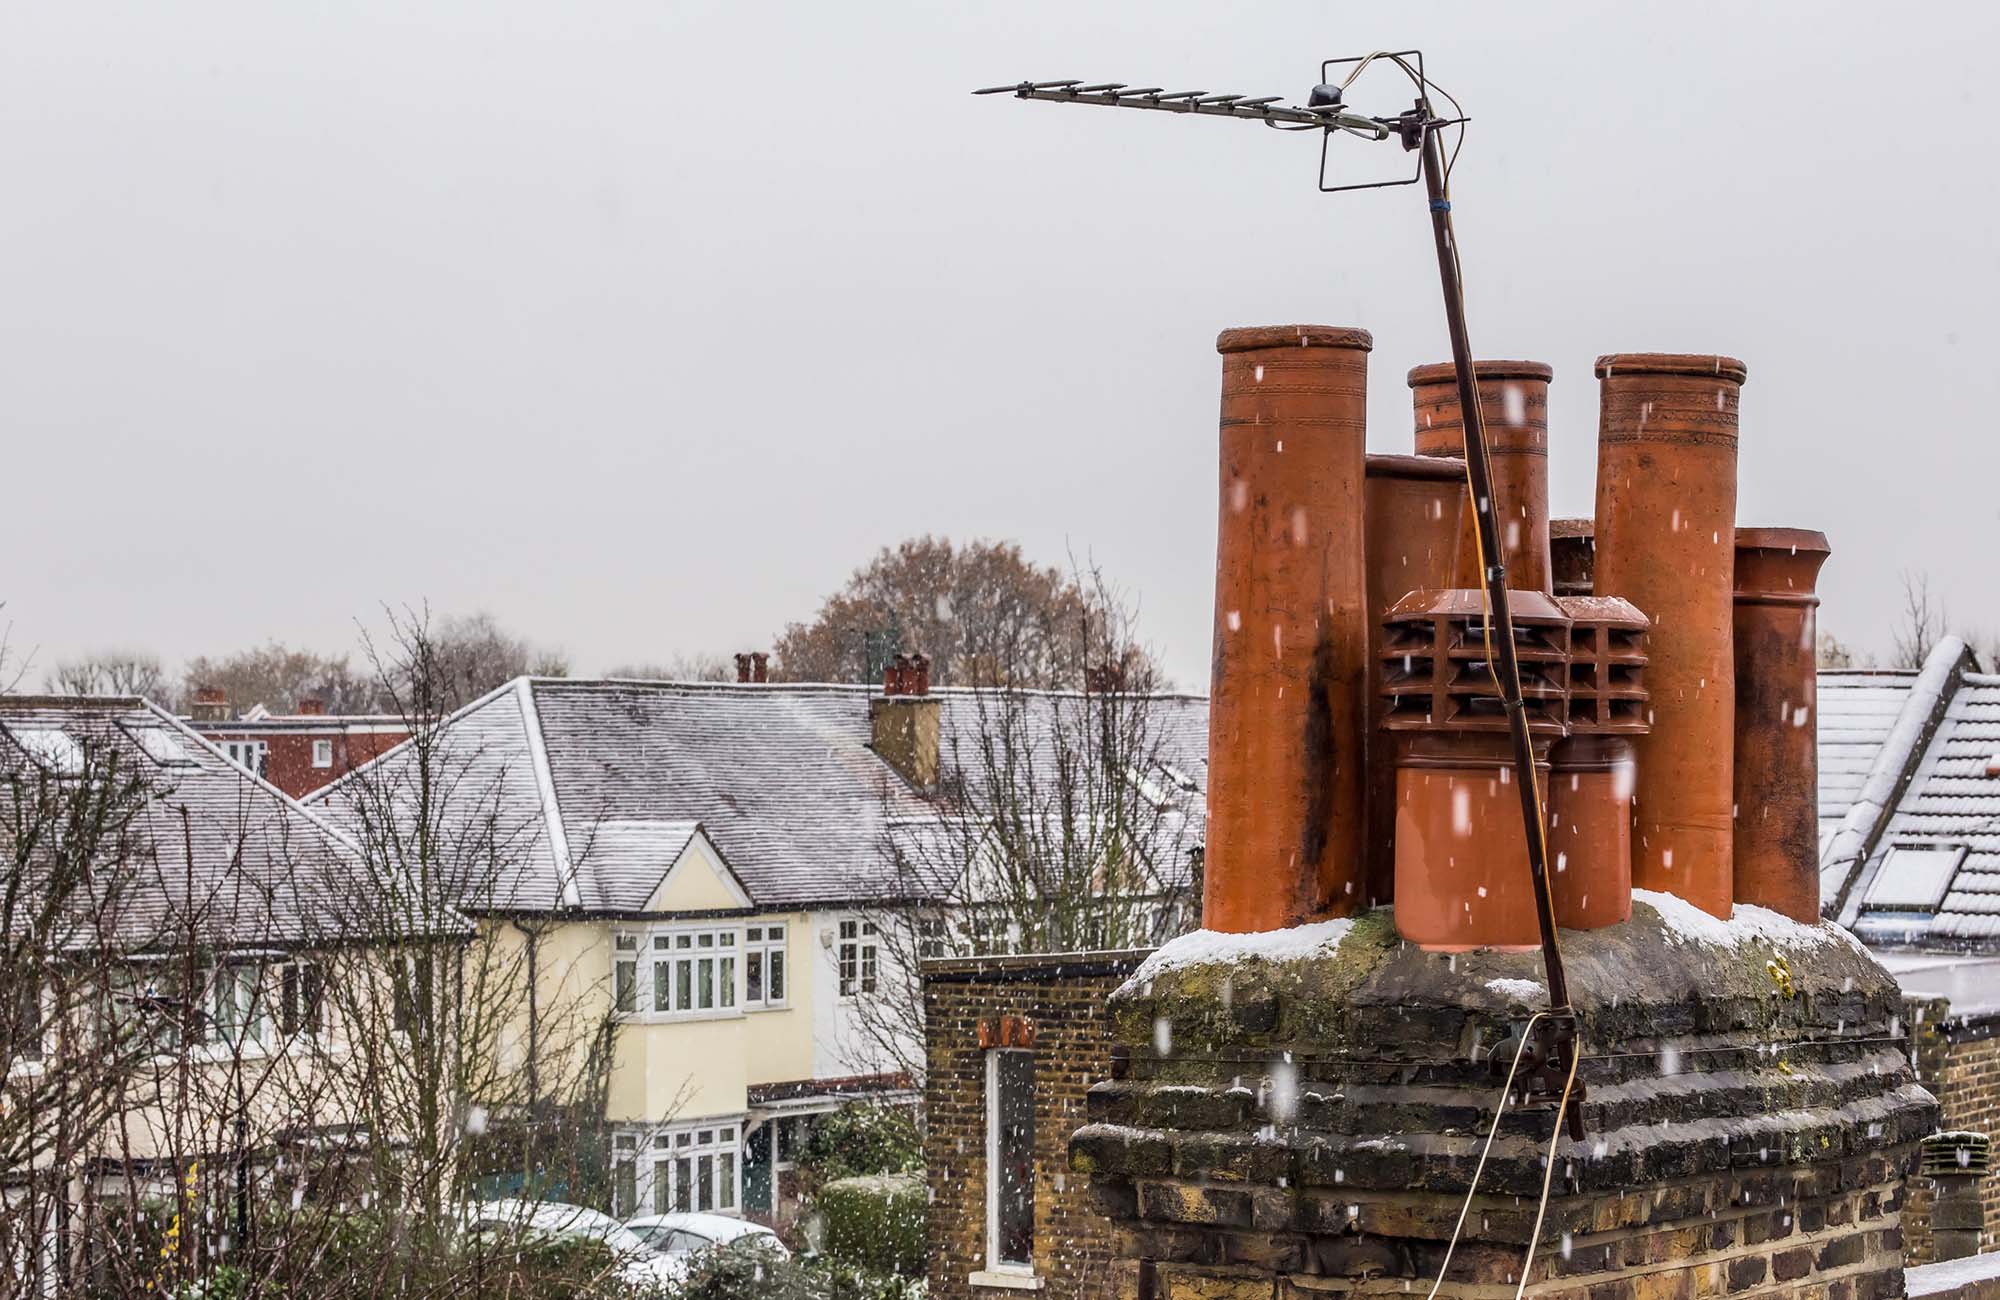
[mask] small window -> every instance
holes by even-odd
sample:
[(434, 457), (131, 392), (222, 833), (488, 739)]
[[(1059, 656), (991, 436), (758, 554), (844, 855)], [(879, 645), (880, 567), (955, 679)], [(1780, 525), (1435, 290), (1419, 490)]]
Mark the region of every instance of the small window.
[(838, 972), (840, 997), (850, 997), (876, 993), (879, 981), (878, 929), (874, 922), (847, 920), (839, 923)]
[(324, 970), (317, 963), (291, 961), (280, 969), (280, 1029), (286, 1037), (320, 1034), (322, 1028), (324, 995)]
[(267, 769), (268, 747), (265, 741), (230, 740), (221, 742), (221, 746), (228, 759), (260, 778), (265, 775)]
[(1034, 1156), (1035, 1122), (1033, 1098), (1034, 1064), (1031, 1053), (1015, 1050), (1000, 1050), (987, 1053), (988, 1174), (987, 1178), (988, 1268), (1031, 1268), (1034, 1242)]
[(317, 768), (330, 768), (333, 764), (333, 742), (329, 739), (317, 739), (312, 742), (312, 767)]
[(614, 937), (614, 1009), (619, 1013), (632, 1014), (638, 1011), (638, 935), (619, 934)]
[(1935, 913), (1944, 901), (1967, 851), (1964, 845), (1944, 846), (1893, 846), (1881, 863), (1862, 900), (1862, 910), (1872, 912)]
[(231, 1045), (262, 1042), (267, 1036), (269, 1017), (262, 987), (263, 968), (254, 964), (221, 966), (213, 973), (208, 1039)]
[(750, 928), (745, 932), (745, 1003), (749, 1009), (783, 1007), (787, 998), (785, 927), (780, 924)]

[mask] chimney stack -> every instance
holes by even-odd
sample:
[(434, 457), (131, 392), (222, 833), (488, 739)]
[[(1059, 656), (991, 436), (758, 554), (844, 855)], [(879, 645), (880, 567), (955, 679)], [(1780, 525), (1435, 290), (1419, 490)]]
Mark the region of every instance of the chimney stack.
[(752, 662), (751, 681), (757, 684), (763, 684), (768, 682), (768, 665), (769, 655), (765, 652), (752, 652), (750, 657)]
[(751, 684), (753, 671), (753, 659), (749, 653), (736, 653), (734, 657), (737, 684)]
[(871, 745), (881, 758), (913, 785), (928, 788), (938, 781), (940, 757), (940, 700), (930, 694), (930, 659), (925, 655), (899, 653), (885, 665), (882, 695), (870, 699)]
[(1733, 643), (1735, 678), (1734, 796), (1736, 808), (1733, 839), (1734, 900), (1767, 907), (1808, 925), (1819, 921), (1816, 666), (1816, 578), (1830, 551), (1823, 532), (1788, 528), (1747, 528), (1735, 530)]
[(308, 696), (300, 698), (297, 703), (297, 711), (300, 716), (325, 716), (328, 711), (326, 702), (322, 699)]
[(1601, 381), (1596, 520), (1595, 592), (1625, 598), (1650, 618), (1648, 666), (1652, 730), (1636, 739), (1634, 886), (1672, 892), (1718, 917), (1728, 917), (1733, 903), (1734, 658), (1732, 648), (1738, 401), (1747, 370), (1739, 360), (1715, 355), (1619, 354), (1598, 357), (1595, 369)]
[(1227, 330), (1216, 341), (1224, 362), (1220, 420), (1220, 488), (1203, 925), (1224, 932), (1262, 931), (1356, 911), (1367, 902), (1363, 878), (1364, 734), (1369, 712), (1363, 514), (1367, 331), (1317, 324)]
[[(1473, 363), (1488, 445), (1501, 549), (1510, 589), (1552, 592), (1548, 498), (1547, 390), (1554, 371), (1546, 364), (1530, 361), (1490, 360)], [(1449, 362), (1414, 367), (1406, 376), (1413, 393), (1416, 450), (1420, 456), (1465, 457), (1464, 418), (1458, 393), (1456, 367)], [(1483, 585), (1470, 501), (1460, 494), (1465, 513), (1453, 588), (1475, 588)]]
[(1461, 508), (1465, 493), (1465, 463), (1452, 457), (1367, 455), (1364, 504), (1370, 713), (1363, 749), (1368, 773), (1365, 822), (1366, 906), (1383, 906), (1393, 902), (1396, 799), (1395, 738), (1381, 729), (1390, 709), (1384, 690), (1382, 651), (1386, 613), (1410, 593), (1450, 587), (1462, 524), (1470, 521)]
[(202, 685), (197, 688), (190, 712), (191, 719), (198, 721), (219, 721), (228, 719), (228, 705), (226, 693), (220, 688), (210, 685)]

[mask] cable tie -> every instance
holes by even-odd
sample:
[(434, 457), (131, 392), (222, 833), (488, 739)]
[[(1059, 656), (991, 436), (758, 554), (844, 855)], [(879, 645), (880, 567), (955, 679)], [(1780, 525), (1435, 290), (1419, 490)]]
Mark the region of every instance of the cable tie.
[(1451, 202), (1447, 199), (1435, 199), (1430, 201), (1430, 210), (1437, 213), (1448, 213), (1451, 209)]

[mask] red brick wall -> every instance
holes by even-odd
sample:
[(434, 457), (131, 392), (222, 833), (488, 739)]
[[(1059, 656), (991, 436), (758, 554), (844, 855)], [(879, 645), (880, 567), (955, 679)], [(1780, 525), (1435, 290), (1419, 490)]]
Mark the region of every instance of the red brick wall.
[[(1952, 1024), (1948, 1018), (1948, 1004), (1935, 1002), (1921, 1008), (1911, 1005), (1910, 1016), (1919, 1080), (1930, 1089), (1942, 1108), (1941, 1128), (1948, 1130), (1969, 1130), (2000, 1138), (2000, 1023)], [(1931, 1191), (1928, 1178), (1912, 1176), (1905, 1221), (1910, 1265), (1926, 1264), (1935, 1258), (1930, 1229)], [(1986, 1237), (1981, 1252), (1992, 1251), (2000, 1240), (2000, 1177), (1989, 1176), (1982, 1186)]]
[(1136, 966), (1142, 954), (1090, 954), (1053, 957), (1002, 957), (926, 963), (924, 984), (927, 1031), (926, 1126), (925, 1151), (931, 1201), (928, 1222), (929, 1295), (934, 1300), (1016, 1300), (1020, 1293), (972, 1286), (968, 1276), (986, 1267), (986, 1060), (979, 1038), (982, 1021), (993, 1032), (1002, 1016), (1019, 1018), (1030, 1029), (1035, 1063), (1035, 1208), (1034, 1265), (1042, 1300), (1094, 1300), (1108, 1293), (1110, 1223), (1094, 1208), (1085, 1180), (1070, 1173), (1067, 1150), (1070, 1134), (1084, 1123), (1084, 1098), (1091, 1085), (1110, 1076), (1111, 1033), (1104, 1014), (1107, 997)]
[[(232, 728), (227, 724), (214, 724), (198, 728), (206, 738), (219, 744), (234, 740), (263, 741), (267, 746), (265, 779), (290, 796), (300, 799), (407, 739), (407, 731), (393, 730), (358, 729), (349, 730), (334, 718), (323, 728), (271, 731)], [(332, 742), (333, 752), (331, 766), (317, 767), (312, 764), (313, 743), (324, 739)]]

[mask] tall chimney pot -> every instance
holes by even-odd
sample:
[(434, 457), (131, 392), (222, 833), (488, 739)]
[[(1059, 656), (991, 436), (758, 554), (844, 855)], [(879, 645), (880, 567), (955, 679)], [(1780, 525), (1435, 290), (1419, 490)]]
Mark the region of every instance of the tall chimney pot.
[(751, 652), (751, 682), (760, 684), (768, 682), (768, 652)]
[(1735, 530), (1733, 647), (1735, 676), (1734, 798), (1737, 811), (1733, 834), (1734, 900), (1770, 908), (1808, 925), (1819, 921), (1816, 665), (1816, 579), (1830, 552), (1824, 533), (1793, 528), (1744, 528)]
[(1364, 742), (1367, 779), (1365, 832), (1366, 902), (1369, 907), (1388, 905), (1394, 898), (1394, 834), (1396, 818), (1396, 737), (1382, 730), (1389, 708), (1383, 689), (1382, 647), (1386, 612), (1412, 592), (1450, 587), (1461, 525), (1469, 518), (1460, 510), (1465, 491), (1465, 462), (1456, 458), (1371, 454), (1365, 459), (1365, 525), (1370, 723)]
[(753, 667), (752, 656), (747, 653), (737, 653), (734, 657), (737, 675), (736, 680), (738, 684), (748, 684), (752, 681)]
[[(1533, 361), (1486, 360), (1473, 362), (1488, 446), (1497, 526), (1510, 588), (1552, 594), (1548, 497), (1547, 390), (1553, 374), (1551, 366)], [(1464, 418), (1453, 363), (1437, 363), (1414, 367), (1406, 376), (1413, 393), (1416, 451), (1421, 456), (1465, 457)], [(1453, 588), (1475, 588), (1484, 584), (1467, 498)]]
[(1596, 517), (1595, 593), (1626, 598), (1649, 617), (1648, 668), (1652, 730), (1633, 740), (1637, 758), (1632, 882), (1639, 888), (1671, 892), (1717, 916), (1728, 917), (1734, 897), (1732, 860), (1734, 715), (1733, 578), (1739, 396), (1747, 372), (1743, 362), (1723, 356), (1652, 354), (1602, 355), (1594, 368), (1601, 381)]
[(1230, 329), (1217, 338), (1223, 366), (1220, 424), (1220, 488), (1203, 925), (1231, 932), (1263, 931), (1354, 911), (1366, 904), (1363, 858), (1364, 736), (1369, 712), (1363, 510), (1367, 356), (1373, 341), (1365, 330), (1315, 325)]

